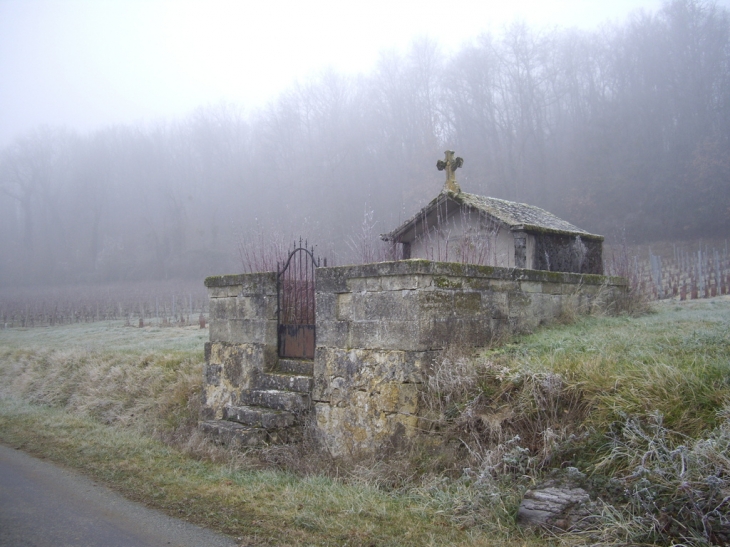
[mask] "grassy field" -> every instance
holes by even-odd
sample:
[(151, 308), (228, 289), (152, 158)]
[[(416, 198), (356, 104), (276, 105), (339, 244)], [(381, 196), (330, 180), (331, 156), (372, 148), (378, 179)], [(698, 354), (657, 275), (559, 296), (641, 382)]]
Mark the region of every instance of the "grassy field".
[[(444, 437), (444, 450), (433, 452), (415, 446), (403, 453), (361, 462), (331, 462), (314, 454), (305, 446), (232, 452), (208, 443), (196, 431), (206, 331), (196, 327), (132, 328), (119, 321), (0, 331), (0, 442), (84, 471), (127, 495), (168, 512), (241, 538), (241, 545), (416, 545), (673, 544), (719, 545), (730, 507), (730, 298), (722, 297), (707, 300), (657, 303), (654, 312), (640, 317), (589, 317), (571, 324), (551, 326), (474, 357), (452, 348), (444, 353), (423, 395)], [(579, 470), (589, 491), (604, 504), (599, 528), (554, 539), (521, 530), (514, 521), (521, 494), (536, 482), (569, 468)]]

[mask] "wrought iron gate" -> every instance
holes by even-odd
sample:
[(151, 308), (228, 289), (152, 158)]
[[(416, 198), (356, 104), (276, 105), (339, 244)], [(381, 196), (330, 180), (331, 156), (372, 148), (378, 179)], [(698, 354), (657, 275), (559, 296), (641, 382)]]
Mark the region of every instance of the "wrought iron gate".
[(316, 329), (315, 324), (315, 270), (319, 265), (319, 259), (314, 257), (314, 247), (307, 249), (307, 242), (303, 246), (300, 238), (299, 245), (294, 242), (294, 248), (289, 255), (287, 260), (277, 268), (277, 293), (278, 349), (280, 357), (314, 359)]

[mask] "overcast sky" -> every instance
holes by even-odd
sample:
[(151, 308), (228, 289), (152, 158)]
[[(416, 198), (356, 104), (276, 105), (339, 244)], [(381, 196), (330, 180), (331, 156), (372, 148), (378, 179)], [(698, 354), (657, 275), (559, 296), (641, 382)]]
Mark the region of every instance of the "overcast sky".
[[(231, 101), (249, 109), (265, 105), (295, 81), (327, 68), (349, 73), (368, 73), (373, 67), (383, 49), (405, 50), (415, 37), (432, 36), (449, 52), (485, 31), (497, 31), (519, 17), (533, 27), (577, 27), (592, 29), (605, 22), (623, 22), (630, 12), (640, 9), (655, 12), (662, 0), (453, 0), (439, 2), (428, 0), (290, 1), (80, 0), (0, 0), (0, 147), (40, 124), (63, 125), (83, 132), (114, 123), (133, 123), (183, 117), (199, 106)], [(727, 6), (730, 0), (720, 0), (719, 5)]]

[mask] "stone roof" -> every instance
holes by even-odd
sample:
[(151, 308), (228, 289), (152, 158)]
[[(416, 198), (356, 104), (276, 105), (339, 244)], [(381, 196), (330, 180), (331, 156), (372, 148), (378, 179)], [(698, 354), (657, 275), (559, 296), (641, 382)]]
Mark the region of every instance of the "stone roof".
[(387, 234), (383, 234), (381, 238), (388, 241), (396, 240), (416, 226), (418, 220), (428, 216), (437, 207), (449, 201), (489, 215), (507, 225), (512, 231), (545, 232), (568, 235), (577, 235), (589, 239), (598, 239), (603, 240), (603, 236), (592, 234), (573, 225), (540, 208), (531, 205), (462, 192), (457, 193), (444, 191), (419, 212), (393, 231)]

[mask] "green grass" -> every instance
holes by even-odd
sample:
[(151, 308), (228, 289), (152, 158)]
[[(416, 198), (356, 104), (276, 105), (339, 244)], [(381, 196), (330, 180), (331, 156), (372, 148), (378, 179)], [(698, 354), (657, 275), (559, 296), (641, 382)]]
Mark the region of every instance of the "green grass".
[(656, 305), (655, 313), (638, 318), (618, 317), (588, 318), (574, 324), (546, 329), (493, 352), (487, 356), (500, 365), (522, 374), (559, 374), (569, 390), (580, 391), (582, 403), (586, 408), (586, 424), (601, 430), (607, 429), (611, 423), (628, 415), (646, 416), (653, 413), (662, 414), (666, 427), (684, 435), (695, 436), (719, 426), (718, 412), (730, 402), (730, 299), (705, 300), (681, 304), (661, 303)]

